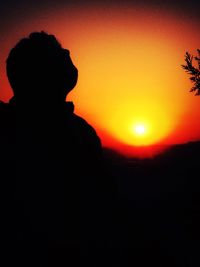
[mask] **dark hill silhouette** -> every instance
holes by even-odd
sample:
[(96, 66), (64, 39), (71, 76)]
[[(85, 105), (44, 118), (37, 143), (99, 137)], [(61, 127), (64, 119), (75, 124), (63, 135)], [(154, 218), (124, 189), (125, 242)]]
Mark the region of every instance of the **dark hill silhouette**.
[(107, 149), (104, 152), (111, 171), (118, 181), (118, 188), (121, 202), (121, 241), (123, 253), (124, 266), (145, 266), (149, 265), (158, 266), (199, 266), (198, 251), (199, 247), (198, 243), (200, 239), (199, 229), (200, 221), (200, 179), (199, 170), (200, 148), (200, 141), (173, 146), (162, 154), (153, 158), (141, 159), (126, 157)]
[(187, 158), (188, 162), (191, 160), (195, 160), (195, 157), (197, 160), (199, 156), (200, 146), (200, 141), (193, 141), (183, 144), (179, 144), (171, 146), (166, 152), (156, 156), (156, 158), (164, 158), (162, 159), (172, 158), (170, 159), (176, 158), (180, 160), (182, 160), (182, 158)]

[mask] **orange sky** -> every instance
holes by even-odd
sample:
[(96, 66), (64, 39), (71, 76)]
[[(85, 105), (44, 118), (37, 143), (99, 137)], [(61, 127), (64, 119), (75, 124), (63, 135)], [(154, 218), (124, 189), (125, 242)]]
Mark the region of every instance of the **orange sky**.
[[(63, 46), (70, 49), (72, 58), (79, 70), (79, 78), (78, 85), (70, 95), (69, 99), (74, 101), (76, 113), (82, 116), (95, 127), (102, 140), (103, 145), (119, 149), (120, 144), (132, 146), (180, 143), (200, 139), (200, 98), (188, 93), (191, 86), (187, 74), (182, 70), (180, 65), (184, 63), (184, 55), (187, 50), (194, 53), (196, 48), (200, 48), (199, 24), (196, 20), (180, 19), (176, 15), (163, 10), (143, 9), (139, 8), (135, 9), (125, 8), (120, 9), (102, 8), (71, 8), (49, 9), (48, 12), (38, 11), (24, 21), (19, 20), (17, 24), (14, 19), (6, 25), (7, 31), (0, 36), (2, 41), (0, 59), (0, 99), (7, 101), (12, 94), (5, 76), (5, 59), (11, 47), (22, 37), (26, 36), (30, 31), (43, 30), (56, 35)], [(138, 127), (143, 130), (138, 132)]]

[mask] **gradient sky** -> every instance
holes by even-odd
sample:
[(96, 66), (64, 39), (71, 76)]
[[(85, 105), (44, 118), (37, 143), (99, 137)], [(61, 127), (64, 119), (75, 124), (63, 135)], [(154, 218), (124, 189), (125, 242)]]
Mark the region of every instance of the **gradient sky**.
[(187, 75), (181, 68), (181, 64), (184, 64), (184, 55), (187, 50), (193, 53), (200, 47), (200, 20), (199, 15), (200, 3), (196, 1), (154, 1), (83, 1), (42, 1), (38, 3), (34, 1), (12, 1), (12, 5), (9, 1), (0, 3), (0, 41), (1, 45), (0, 56), (0, 99), (7, 101), (12, 96), (12, 92), (7, 81), (5, 71), (5, 61), (10, 49), (21, 38), (27, 36), (29, 32), (43, 30), (56, 35), (61, 44), (71, 51), (71, 56), (79, 71), (79, 81), (77, 86), (68, 98), (74, 101), (76, 113), (82, 116), (95, 127), (102, 140), (103, 145), (118, 148), (122, 145), (136, 146), (160, 144), (172, 144), (186, 142), (200, 139), (200, 97), (196, 97), (189, 92), (191, 85)]

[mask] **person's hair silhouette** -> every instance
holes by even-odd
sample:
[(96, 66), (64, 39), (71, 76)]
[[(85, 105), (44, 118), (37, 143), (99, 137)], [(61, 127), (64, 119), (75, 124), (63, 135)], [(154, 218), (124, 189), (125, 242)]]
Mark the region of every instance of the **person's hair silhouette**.
[(77, 68), (73, 64), (70, 55), (69, 50), (63, 49), (61, 45), (53, 35), (50, 35), (42, 31), (43, 32), (34, 32), (30, 34), (28, 38), (24, 38), (17, 43), (15, 47), (11, 50), (7, 60), (7, 75), (15, 96), (17, 100), (27, 101), (27, 99), (39, 102), (40, 100), (47, 101), (53, 101), (53, 102), (65, 100), (66, 96), (74, 87), (76, 85), (78, 74)]

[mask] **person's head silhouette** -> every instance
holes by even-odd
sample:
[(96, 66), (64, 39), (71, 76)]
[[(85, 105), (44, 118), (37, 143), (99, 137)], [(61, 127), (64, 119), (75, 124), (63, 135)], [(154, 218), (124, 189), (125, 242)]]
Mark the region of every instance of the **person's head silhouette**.
[(68, 93), (73, 89), (76, 84), (78, 76), (78, 72), (76, 67), (73, 64), (69, 54), (69, 51), (63, 48), (57, 40), (54, 35), (50, 35), (42, 31), (43, 32), (34, 32), (30, 34), (28, 38), (21, 39), (11, 51), (7, 59), (7, 75), (15, 96), (18, 101), (29, 101), (44, 102), (48, 101), (53, 102), (57, 102), (64, 101)]

